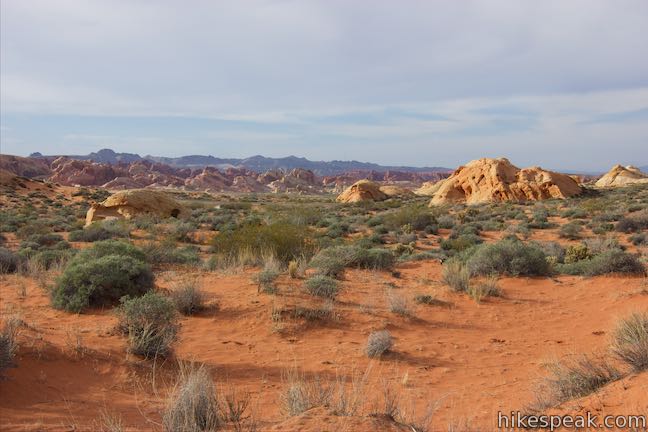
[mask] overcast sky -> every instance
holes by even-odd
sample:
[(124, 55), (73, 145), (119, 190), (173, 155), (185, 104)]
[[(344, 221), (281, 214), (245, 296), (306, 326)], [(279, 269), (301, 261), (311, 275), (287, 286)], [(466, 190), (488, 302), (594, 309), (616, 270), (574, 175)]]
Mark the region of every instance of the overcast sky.
[(2, 153), (85, 154), (102, 148), (166, 156), (201, 154), (229, 157), (296, 155), (318, 160), (351, 159), (394, 165), (453, 167), (481, 156), (506, 156), (519, 166), (540, 165), (553, 169), (605, 170), (615, 163), (648, 165), (648, 0), (611, 0), (351, 1), (265, 1), (5, 0), (1, 1), (0, 76), (0, 144)]

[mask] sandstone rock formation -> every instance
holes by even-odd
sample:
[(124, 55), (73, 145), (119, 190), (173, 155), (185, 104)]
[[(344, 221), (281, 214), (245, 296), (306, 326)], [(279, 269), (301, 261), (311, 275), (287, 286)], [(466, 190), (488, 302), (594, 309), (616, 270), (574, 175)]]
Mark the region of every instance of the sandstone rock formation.
[(554, 198), (565, 198), (577, 195), (582, 191), (576, 180), (567, 175), (544, 170), (539, 167), (535, 167), (520, 169), (511, 164), (506, 158), (493, 159), (483, 158), (471, 162), (458, 168), (450, 177), (440, 182), (432, 197), (430, 205), (434, 205), (452, 202), (464, 202), (472, 204), (495, 201), (516, 201), (539, 200)]
[(441, 185), (442, 181), (431, 181), (422, 183), (420, 187), (414, 190), (414, 194), (421, 196), (433, 196), (436, 191), (438, 190)]
[(41, 178), (49, 176), (51, 172), (49, 167), (45, 161), (39, 159), (8, 155), (0, 155), (0, 170), (2, 170), (17, 176), (32, 178), (39, 177)]
[(415, 196), (414, 192), (406, 188), (400, 186), (394, 185), (384, 185), (380, 186), (379, 190), (389, 197), (408, 198), (416, 197)]
[(155, 215), (164, 218), (172, 217), (183, 218), (189, 216), (189, 211), (182, 205), (165, 192), (149, 190), (130, 190), (115, 193), (101, 203), (93, 204), (86, 214), (86, 226), (97, 220), (116, 218), (121, 218), (130, 219), (138, 215), (147, 214)]
[(353, 184), (339, 195), (336, 200), (343, 203), (352, 203), (364, 201), (381, 201), (387, 199), (388, 197), (385, 193), (380, 190), (380, 186), (376, 183), (369, 180), (360, 180)]
[(622, 186), (639, 183), (648, 183), (648, 174), (644, 173), (634, 166), (627, 166), (615, 165), (611, 170), (596, 181), (595, 186), (600, 187), (613, 187)]

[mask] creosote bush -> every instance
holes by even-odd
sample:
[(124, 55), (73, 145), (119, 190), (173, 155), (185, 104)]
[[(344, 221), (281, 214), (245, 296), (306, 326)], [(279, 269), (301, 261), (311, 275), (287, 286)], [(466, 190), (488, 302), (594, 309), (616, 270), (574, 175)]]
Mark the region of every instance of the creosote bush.
[(502, 240), (495, 243), (485, 244), (479, 246), (469, 251), (468, 257), (466, 260), (466, 265), (472, 275), (482, 275), (505, 274), (516, 276), (520, 275), (529, 276), (543, 276), (551, 274), (551, 267), (547, 260), (544, 252), (533, 245), (527, 245), (520, 241), (516, 240)]
[(121, 303), (117, 311), (119, 322), (118, 327), (120, 331), (128, 336), (129, 352), (146, 358), (163, 357), (171, 351), (171, 344), (175, 341), (178, 329), (176, 308), (171, 299), (154, 292), (149, 292), (140, 297), (133, 298), (123, 297)]
[[(63, 309), (72, 312), (81, 312), (89, 307), (108, 305), (115, 303), (123, 296), (139, 296), (152, 289), (154, 285), (154, 277), (148, 264), (130, 255), (102, 254), (106, 252), (115, 252), (109, 246), (102, 250), (103, 246), (97, 249), (92, 249), (80, 253), (69, 262), (50, 294), (53, 306), (59, 309)], [(128, 247), (117, 246), (116, 249), (128, 250)]]
[(391, 334), (388, 330), (384, 330), (380, 331), (375, 331), (371, 332), (368, 338), (367, 343), (365, 350), (366, 355), (371, 358), (379, 357), (390, 350), (393, 345), (393, 338)]
[(616, 357), (630, 366), (634, 372), (639, 372), (648, 369), (648, 313), (645, 312), (641, 313), (635, 313), (624, 319), (620, 322), (614, 332), (611, 349)]

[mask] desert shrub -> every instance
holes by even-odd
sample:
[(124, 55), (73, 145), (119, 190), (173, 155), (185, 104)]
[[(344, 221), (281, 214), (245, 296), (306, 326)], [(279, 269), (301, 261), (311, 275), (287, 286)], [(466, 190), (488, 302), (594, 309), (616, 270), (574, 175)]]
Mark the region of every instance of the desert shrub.
[(550, 376), (546, 378), (544, 385), (549, 394), (549, 398), (556, 403), (561, 403), (573, 399), (582, 397), (592, 393), (607, 384), (620, 378), (621, 374), (618, 370), (608, 363), (602, 360), (597, 360), (586, 356), (582, 356), (572, 360), (552, 363), (548, 365)]
[(172, 300), (154, 292), (148, 292), (140, 297), (131, 298), (123, 297), (117, 312), (119, 319), (118, 327), (123, 333), (128, 335), (129, 352), (148, 358), (167, 355), (170, 351), (171, 344), (175, 341), (178, 329), (176, 310)]
[(416, 242), (418, 236), (414, 233), (405, 233), (403, 234), (402, 234), (397, 237), (397, 241), (400, 243), (407, 244)]
[(645, 233), (638, 233), (632, 235), (628, 238), (631, 243), (636, 246), (648, 244), (648, 235)]
[(592, 255), (597, 255), (613, 250), (623, 250), (626, 248), (620, 244), (616, 238), (612, 237), (605, 237), (601, 236), (599, 237), (590, 239), (586, 239), (582, 242), (585, 244)]
[(19, 321), (15, 318), (10, 318), (5, 321), (0, 332), (0, 372), (11, 366), (18, 346), (17, 341), (17, 334), (19, 325)]
[(281, 273), (275, 268), (266, 267), (262, 270), (256, 275), (256, 281), (258, 285), (258, 292), (273, 293), (276, 291), (275, 282)]
[(127, 225), (124, 221), (112, 220), (93, 222), (92, 224), (80, 230), (76, 230), (69, 233), (69, 241), (86, 242), (93, 242), (117, 238), (125, 238), (129, 237), (129, 230)]
[(565, 252), (564, 262), (568, 264), (580, 261), (591, 258), (591, 254), (586, 244), (579, 244), (573, 245), (568, 246)]
[(444, 265), (442, 271), (442, 278), (443, 282), (456, 292), (467, 292), (470, 284), (470, 273), (467, 267), (459, 259), (450, 259)]
[(163, 427), (166, 432), (210, 432), (218, 430), (221, 424), (216, 393), (212, 378), (204, 367), (182, 367), (179, 378), (167, 403), (163, 417)]
[(626, 363), (631, 367), (633, 371), (638, 372), (648, 369), (648, 313), (644, 312), (642, 313), (635, 313), (624, 319), (618, 325), (613, 334), (612, 351), (617, 358)]
[(77, 260), (81, 261), (99, 258), (110, 255), (127, 256), (140, 261), (146, 261), (146, 253), (132, 244), (124, 241), (114, 240), (106, 240), (104, 241), (99, 241), (94, 243), (91, 248), (84, 249), (77, 254)]
[(175, 305), (177, 310), (184, 315), (191, 315), (202, 310), (204, 308), (205, 296), (195, 280), (184, 280), (174, 286), (170, 293), (170, 297)]
[(200, 263), (199, 249), (195, 246), (190, 246), (178, 248), (174, 240), (167, 240), (159, 243), (150, 242), (142, 246), (142, 250), (150, 263), (158, 265), (165, 264), (196, 264)]
[(52, 233), (47, 233), (45, 234), (35, 234), (31, 235), (21, 244), (21, 248), (30, 247), (33, 249), (38, 250), (46, 248), (68, 249), (70, 246), (60, 235)]
[(466, 265), (472, 275), (480, 275), (507, 274), (515, 276), (521, 275), (532, 276), (543, 276), (551, 273), (551, 267), (547, 260), (544, 252), (540, 249), (531, 244), (527, 245), (520, 241), (512, 240), (502, 240), (495, 243), (483, 244), (467, 252), (472, 252), (468, 257), (466, 261)]
[(14, 273), (19, 270), (24, 262), (24, 258), (3, 247), (0, 247), (0, 274)]
[(73, 312), (80, 312), (89, 307), (110, 304), (114, 303), (125, 295), (135, 296), (144, 294), (154, 287), (154, 278), (149, 266), (145, 263), (129, 256), (115, 255), (107, 255), (99, 258), (84, 260), (76, 258), (70, 261), (51, 292), (51, 300), (54, 307)]
[(380, 248), (376, 248), (364, 249), (362, 248), (357, 250), (353, 260), (347, 264), (348, 266), (368, 269), (381, 270), (390, 270), (394, 265), (395, 261), (395, 257), (391, 251)]
[(562, 238), (573, 240), (579, 239), (581, 237), (582, 227), (581, 225), (575, 222), (569, 222), (569, 223), (562, 225), (559, 230), (559, 236)]
[(425, 294), (419, 294), (414, 297), (414, 301), (418, 304), (434, 305), (439, 303), (439, 299), (438, 301), (434, 296)]
[(260, 260), (264, 255), (273, 254), (281, 263), (286, 264), (291, 260), (305, 256), (310, 257), (313, 252), (313, 244), (310, 234), (304, 227), (282, 222), (276, 222), (269, 225), (254, 225), (250, 224), (244, 225), (232, 231), (221, 233), (214, 238), (212, 245), (214, 253), (235, 257), (244, 252), (253, 254)]
[(558, 242), (550, 241), (548, 242), (532, 242), (529, 243), (540, 249), (544, 252), (548, 259), (551, 259), (555, 263), (560, 263), (564, 261), (565, 257), (565, 250)]
[(625, 217), (619, 220), (616, 226), (616, 230), (620, 232), (627, 233), (637, 232), (648, 229), (648, 211), (642, 211), (636, 213), (631, 216)]
[(46, 249), (36, 253), (30, 257), (30, 261), (36, 265), (40, 268), (47, 270), (56, 267), (65, 263), (73, 256), (72, 252), (68, 250), (56, 250)]
[(473, 246), (483, 243), (483, 241), (478, 235), (470, 233), (472, 234), (464, 234), (460, 235), (455, 238), (450, 238), (442, 240), (440, 244), (441, 249), (448, 251), (460, 252), (468, 249)]
[(437, 218), (438, 225), (440, 228), (447, 229), (452, 229), (454, 226), (456, 222), (455, 218), (449, 215), (442, 215)]
[(574, 275), (594, 276), (599, 275), (616, 273), (623, 274), (645, 275), (645, 270), (644, 266), (636, 256), (617, 249), (611, 250), (595, 256), (590, 259), (580, 261), (569, 264), (564, 264), (557, 266), (557, 270), (562, 273)]
[(315, 275), (305, 281), (305, 286), (308, 291), (311, 295), (332, 299), (335, 298), (339, 290), (339, 286), (338, 282), (334, 279), (330, 277), (323, 275)]
[(390, 350), (393, 346), (393, 338), (390, 332), (386, 330), (380, 331), (372, 331), (368, 337), (367, 344), (365, 350), (366, 355), (371, 358), (379, 357)]

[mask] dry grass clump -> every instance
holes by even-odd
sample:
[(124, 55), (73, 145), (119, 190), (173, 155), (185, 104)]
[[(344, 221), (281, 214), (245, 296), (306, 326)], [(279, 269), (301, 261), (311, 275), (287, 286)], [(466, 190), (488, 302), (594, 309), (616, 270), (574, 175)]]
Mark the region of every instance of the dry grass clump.
[(620, 321), (613, 335), (611, 350), (616, 357), (629, 365), (634, 372), (639, 372), (648, 369), (648, 313), (644, 312), (642, 313), (635, 313)]
[(170, 296), (176, 307), (179, 312), (184, 315), (192, 315), (204, 309), (205, 305), (205, 297), (196, 280), (190, 279), (179, 282), (170, 292)]
[(371, 358), (379, 357), (390, 350), (393, 345), (393, 338), (391, 334), (388, 330), (384, 330), (380, 331), (375, 331), (371, 332), (368, 338), (367, 343), (365, 350), (366, 355)]
[(163, 357), (169, 354), (171, 350), (171, 345), (176, 339), (178, 328), (176, 308), (172, 301), (168, 298), (153, 292), (149, 292), (141, 297), (122, 299), (122, 303), (117, 311), (119, 318), (118, 328), (123, 333), (128, 334), (129, 352), (148, 358)]
[(443, 282), (449, 286), (456, 292), (467, 292), (470, 284), (470, 272), (466, 266), (458, 260), (449, 260), (443, 267), (442, 276)]
[(597, 359), (584, 355), (573, 359), (551, 363), (547, 366), (550, 374), (541, 385), (540, 395), (543, 401), (538, 408), (546, 408), (573, 399), (582, 397), (591, 394), (603, 386), (622, 377), (622, 373), (604, 359)]
[(320, 377), (314, 377), (309, 380), (295, 366), (284, 373), (283, 378), (286, 387), (281, 395), (282, 410), (289, 416), (296, 416), (312, 408), (320, 406), (328, 406), (332, 399), (333, 389), (321, 381)]
[(17, 342), (18, 328), (21, 322), (16, 318), (9, 318), (4, 322), (0, 336), (0, 371), (1, 371), (11, 366), (18, 346)]
[(501, 295), (501, 291), (498, 285), (498, 281), (496, 276), (490, 276), (482, 281), (475, 284), (471, 284), (468, 289), (468, 295), (472, 298), (479, 304), (485, 297), (498, 297)]
[(168, 432), (200, 432), (215, 431), (220, 428), (221, 422), (215, 388), (210, 375), (204, 367), (181, 366), (178, 380), (168, 401), (163, 417), (164, 430)]
[(410, 303), (407, 298), (398, 294), (391, 289), (387, 294), (387, 298), (389, 310), (393, 313), (405, 317), (409, 317), (413, 316), (411, 308)]

